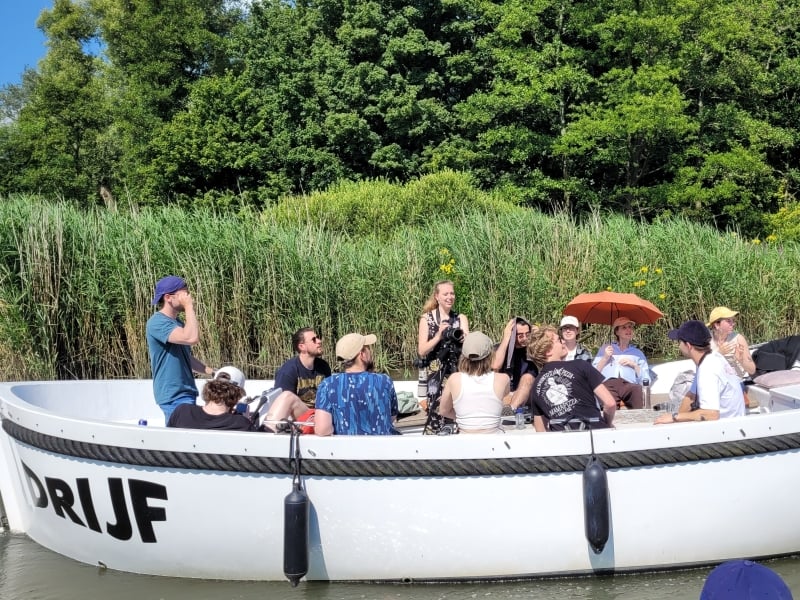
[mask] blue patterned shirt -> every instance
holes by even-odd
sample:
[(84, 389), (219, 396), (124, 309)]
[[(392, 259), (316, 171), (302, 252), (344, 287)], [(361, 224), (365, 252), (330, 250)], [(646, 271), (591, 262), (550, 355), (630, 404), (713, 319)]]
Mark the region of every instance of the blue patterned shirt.
[(398, 402), (393, 382), (387, 375), (364, 372), (357, 373), (337, 373), (319, 383), (316, 396), (316, 409), (331, 413), (334, 435), (388, 435), (396, 433), (392, 424), (392, 417), (398, 414)]

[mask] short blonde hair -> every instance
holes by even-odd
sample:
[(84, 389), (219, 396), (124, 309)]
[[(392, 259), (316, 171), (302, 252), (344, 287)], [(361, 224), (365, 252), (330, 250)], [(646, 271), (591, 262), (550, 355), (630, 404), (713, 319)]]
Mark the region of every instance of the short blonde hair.
[(546, 362), (547, 356), (553, 345), (553, 341), (549, 333), (557, 337), (559, 336), (557, 329), (551, 325), (542, 325), (532, 335), (527, 348), (527, 356), (529, 360), (533, 361), (537, 368), (541, 369)]

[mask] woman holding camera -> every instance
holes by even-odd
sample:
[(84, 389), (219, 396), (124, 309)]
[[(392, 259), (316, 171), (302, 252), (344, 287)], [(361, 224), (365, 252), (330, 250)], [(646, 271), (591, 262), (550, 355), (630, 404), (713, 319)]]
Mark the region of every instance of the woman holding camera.
[[(466, 316), (453, 311), (455, 299), (454, 283), (446, 280), (435, 283), (431, 295), (423, 306), (423, 313), (419, 322), (418, 350), (419, 358), (428, 363), (428, 390), (427, 399), (420, 400), (420, 405), (427, 411), (431, 408), (430, 415), (434, 414), (447, 377), (456, 370), (464, 336), (469, 333), (469, 324)], [(439, 423), (433, 423), (436, 430)]]

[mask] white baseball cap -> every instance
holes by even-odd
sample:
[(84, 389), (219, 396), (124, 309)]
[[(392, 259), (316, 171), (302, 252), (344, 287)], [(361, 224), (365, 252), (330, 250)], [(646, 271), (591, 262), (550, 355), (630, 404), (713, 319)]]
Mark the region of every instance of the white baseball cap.
[(565, 326), (573, 326), (578, 329), (580, 329), (580, 323), (578, 319), (573, 316), (567, 315), (562, 318), (560, 322), (559, 328), (563, 328)]
[(235, 384), (244, 390), (246, 380), (242, 371), (233, 366), (224, 366), (216, 371), (214, 375), (214, 379), (219, 379), (228, 380)]

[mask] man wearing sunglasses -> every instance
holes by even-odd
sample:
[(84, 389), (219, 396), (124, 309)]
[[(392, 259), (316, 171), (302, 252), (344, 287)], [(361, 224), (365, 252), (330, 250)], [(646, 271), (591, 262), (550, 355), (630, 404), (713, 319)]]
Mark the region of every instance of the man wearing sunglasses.
[(322, 380), (331, 375), (331, 369), (329, 363), (323, 359), (322, 339), (313, 328), (305, 327), (295, 332), (292, 337), (292, 345), (296, 354), (282, 365), (276, 373), (274, 386), (295, 394), (310, 408), (314, 408), (317, 389)]

